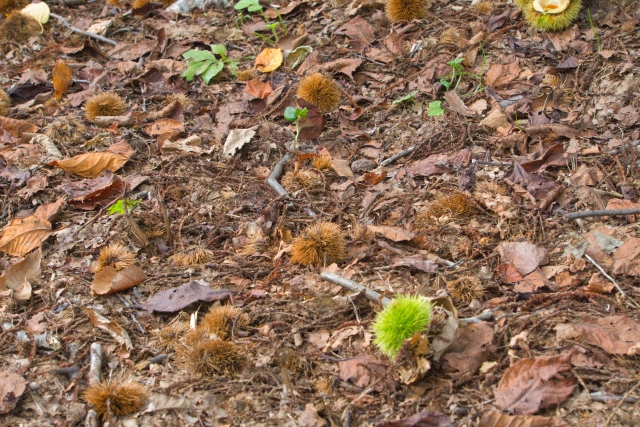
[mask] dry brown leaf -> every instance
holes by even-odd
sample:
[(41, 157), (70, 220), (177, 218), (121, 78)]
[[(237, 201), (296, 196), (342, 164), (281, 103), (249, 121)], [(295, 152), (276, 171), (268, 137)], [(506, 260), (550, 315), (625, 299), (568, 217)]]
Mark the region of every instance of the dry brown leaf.
[(479, 427), (553, 427), (571, 427), (570, 424), (559, 418), (553, 417), (547, 417), (527, 415), (518, 415), (514, 416), (501, 413), (497, 411), (488, 411), (483, 414), (479, 423)]
[(52, 234), (52, 227), (49, 221), (36, 215), (31, 215), (25, 218), (16, 218), (8, 225), (3, 230), (0, 239), (0, 250), (14, 256), (23, 256), (41, 245), (44, 240)]
[(41, 275), (41, 259), (42, 253), (40, 248), (39, 248), (28, 255), (22, 260), (12, 265), (8, 268), (3, 276), (0, 276), (0, 296), (10, 296), (15, 299), (20, 300), (27, 300), (31, 297), (32, 284), (40, 283)]
[(583, 319), (580, 323), (572, 325), (573, 330), (582, 335), (583, 341), (601, 348), (610, 354), (618, 354), (632, 356), (640, 353), (640, 325), (632, 319), (626, 316), (620, 315), (618, 316), (610, 316), (602, 318), (594, 318), (590, 317)]
[(24, 392), (26, 388), (26, 382), (23, 377), (15, 373), (5, 370), (0, 371), (0, 414), (6, 414), (13, 410)]
[(69, 159), (60, 160), (47, 163), (47, 165), (60, 167), (66, 171), (72, 173), (88, 178), (94, 178), (104, 171), (107, 170), (114, 172), (121, 168), (129, 159), (134, 153), (129, 144), (125, 142), (121, 142), (111, 146), (107, 151), (81, 154)]
[(65, 200), (63, 196), (54, 202), (47, 204), (38, 206), (38, 207), (34, 213), (34, 215), (47, 220), (47, 221), (52, 222), (58, 215), (64, 206), (65, 204)]
[(414, 233), (403, 229), (398, 227), (385, 226), (381, 226), (367, 225), (367, 228), (373, 233), (380, 234), (389, 239), (396, 242), (403, 241), (411, 240), (415, 237)]
[(509, 64), (492, 64), (487, 71), (485, 75), (485, 83), (487, 86), (491, 86), (495, 88), (502, 86), (516, 79), (520, 73), (521, 69), (518, 63), (514, 62)]
[(374, 357), (369, 355), (363, 355), (361, 356), (351, 357), (338, 362), (340, 370), (340, 378), (344, 381), (351, 382), (357, 387), (363, 388), (369, 385), (373, 379), (371, 374), (379, 374), (383, 375), (386, 370), (383, 363)]
[(529, 293), (534, 292), (548, 285), (549, 283), (543, 273), (539, 270), (534, 270), (526, 276), (514, 286), (514, 291), (520, 293)]
[(464, 374), (472, 374), (476, 372), (485, 361), (489, 359), (496, 347), (492, 343), (494, 334), (493, 331), (493, 326), (486, 322), (482, 322), (477, 324), (473, 323), (468, 324), (459, 328), (456, 338), (445, 354), (444, 359), (450, 368)]
[(281, 49), (277, 48), (266, 48), (255, 58), (255, 68), (264, 73), (270, 72), (275, 70), (280, 67), (283, 61), (283, 53)]
[(53, 85), (55, 93), (55, 99), (60, 100), (62, 96), (66, 91), (68, 86), (72, 79), (72, 70), (66, 64), (62, 59), (58, 59), (54, 68), (52, 72), (52, 77)]
[(132, 266), (121, 271), (117, 270), (111, 266), (107, 266), (96, 274), (91, 286), (92, 292), (98, 295), (110, 295), (130, 288), (136, 286), (146, 280), (146, 276), (143, 270), (136, 266)]
[(39, 129), (38, 127), (28, 122), (21, 120), (0, 116), (0, 124), (8, 133), (17, 138), (21, 137), (23, 133), (36, 133)]
[(353, 173), (349, 166), (348, 161), (343, 159), (332, 159), (332, 163), (331, 165), (334, 170), (338, 176), (350, 178), (354, 177)]
[(557, 356), (542, 356), (532, 359), (522, 359), (510, 367), (505, 373), (495, 391), (496, 405), (503, 410), (520, 415), (531, 415), (544, 408), (564, 402), (573, 392), (575, 385), (573, 379), (561, 377), (559, 374), (571, 369), (571, 352)]
[(376, 427), (450, 427), (451, 425), (450, 419), (448, 415), (435, 411), (424, 411), (410, 417), (392, 421), (386, 421), (376, 424)]
[(111, 335), (119, 344), (124, 346), (128, 349), (134, 348), (127, 331), (115, 322), (110, 320), (88, 308), (82, 306), (82, 309), (89, 317), (94, 327), (105, 331)]
[(270, 82), (263, 83), (259, 78), (255, 78), (255, 79), (248, 81), (244, 90), (247, 93), (257, 98), (262, 99), (266, 99), (273, 91)]
[(499, 245), (498, 250), (502, 258), (502, 261), (506, 263), (512, 263), (517, 270), (523, 275), (527, 275), (536, 269), (540, 265), (545, 265), (548, 261), (548, 254), (547, 250), (528, 242), (504, 242)]
[(623, 274), (631, 276), (640, 276), (640, 238), (629, 238), (622, 246), (617, 249), (613, 256), (614, 264), (613, 274)]

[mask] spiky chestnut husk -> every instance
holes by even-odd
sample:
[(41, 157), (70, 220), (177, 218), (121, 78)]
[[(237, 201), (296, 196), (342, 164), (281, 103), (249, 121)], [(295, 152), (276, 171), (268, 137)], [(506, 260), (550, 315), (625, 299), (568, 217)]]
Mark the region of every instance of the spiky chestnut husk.
[(90, 120), (94, 120), (96, 117), (103, 116), (108, 116), (110, 117), (123, 115), (127, 108), (126, 101), (114, 92), (105, 92), (92, 96), (85, 104), (85, 117)]
[(317, 171), (302, 169), (304, 170), (293, 170), (286, 173), (281, 180), (282, 186), (290, 192), (292, 192), (303, 189), (310, 189), (322, 186), (323, 182)]
[(14, 10), (19, 10), (23, 8), (29, 4), (29, 0), (0, 0), (0, 15), (4, 15)]
[(334, 110), (338, 107), (342, 98), (342, 94), (340, 89), (332, 78), (326, 76), (320, 73), (315, 73), (304, 77), (299, 83), (297, 94), (298, 97), (317, 105), (321, 112), (324, 114)]
[[(224, 339), (228, 338), (236, 316), (240, 315), (240, 311), (238, 308), (231, 305), (223, 305), (215, 308), (205, 315), (198, 326), (198, 331), (205, 331), (208, 335), (215, 334), (220, 339)], [(248, 320), (246, 315), (241, 315), (238, 320), (239, 326), (245, 326)]]
[(391, 358), (395, 357), (402, 346), (403, 342), (413, 336), (414, 333), (419, 332), (427, 328), (429, 324), (433, 305), (422, 296), (399, 295), (390, 304), (377, 314), (376, 318), (372, 326), (372, 330), (375, 336), (374, 343), (379, 349), (384, 354)]
[(325, 259), (327, 265), (334, 262), (340, 262), (346, 255), (346, 243), (341, 229), (339, 225), (329, 222), (321, 222), (313, 225), (306, 228), (303, 236), (297, 237), (292, 243), (291, 258), (293, 262), (298, 264), (319, 266), (325, 264)]
[(69, 116), (67, 117), (60, 117), (46, 127), (44, 133), (53, 140), (62, 142), (66, 144), (78, 145), (84, 143), (87, 130), (86, 126), (78, 119), (75, 117)]
[(232, 342), (219, 340), (211, 340), (205, 339), (196, 343), (190, 348), (178, 351), (186, 365), (191, 368), (194, 372), (199, 372), (206, 375), (227, 375), (232, 376), (240, 372), (246, 364), (246, 358), (240, 351), (237, 345)]
[(214, 256), (213, 251), (200, 247), (195, 247), (178, 253), (172, 256), (172, 260), (178, 265), (185, 266), (204, 264), (213, 260)]
[(107, 414), (109, 408), (114, 415), (128, 415), (139, 411), (143, 409), (148, 397), (147, 389), (141, 385), (136, 383), (127, 383), (101, 382), (89, 386), (83, 395), (83, 399), (87, 402), (93, 405), (95, 411), (102, 416)]
[(2, 89), (0, 89), (0, 116), (6, 116), (9, 114), (10, 110), (11, 103), (11, 99), (7, 92)]
[(311, 162), (314, 167), (319, 170), (326, 170), (331, 168), (332, 164), (332, 157), (329, 155), (322, 155), (318, 154), (320, 155), (316, 155), (312, 158)]
[(447, 282), (446, 286), (449, 292), (455, 301), (463, 303), (468, 303), (476, 299), (481, 299), (484, 293), (484, 288), (478, 278), (473, 276), (468, 276)]
[(26, 41), (31, 37), (36, 36), (42, 32), (42, 26), (35, 19), (22, 13), (17, 10), (13, 10), (7, 17), (0, 26), (0, 40), (12, 42), (22, 42)]
[(572, 0), (566, 10), (557, 14), (544, 14), (534, 10), (533, 0), (518, 0), (517, 4), (522, 10), (524, 18), (533, 28), (542, 31), (559, 31), (569, 28), (577, 18), (582, 8), (582, 0)]
[(134, 253), (126, 249), (125, 246), (119, 243), (112, 243), (107, 246), (102, 248), (93, 270), (97, 273), (103, 270), (105, 267), (110, 266), (119, 271), (123, 270), (135, 264), (136, 257)]
[(415, 19), (424, 19), (427, 14), (427, 4), (426, 0), (388, 0), (386, 4), (385, 10), (387, 18), (392, 22), (405, 21), (411, 21)]

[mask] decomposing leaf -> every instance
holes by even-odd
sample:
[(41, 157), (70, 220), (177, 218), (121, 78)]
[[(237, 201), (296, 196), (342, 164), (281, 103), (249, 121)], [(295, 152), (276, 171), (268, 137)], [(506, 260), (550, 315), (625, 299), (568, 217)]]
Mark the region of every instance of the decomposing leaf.
[(344, 381), (350, 382), (356, 386), (363, 388), (369, 385), (373, 379), (373, 375), (377, 374), (383, 376), (386, 370), (383, 363), (374, 357), (369, 355), (363, 355), (361, 356), (351, 357), (339, 362), (340, 374), (339, 372), (340, 378)]
[(264, 73), (270, 72), (275, 70), (281, 66), (283, 61), (283, 53), (281, 49), (277, 48), (265, 48), (256, 58), (254, 67), (260, 71)]
[(485, 83), (487, 86), (491, 86), (495, 88), (506, 85), (508, 83), (516, 79), (520, 73), (521, 69), (517, 62), (506, 64), (492, 64), (487, 71), (485, 75)]
[(62, 59), (58, 59), (54, 68), (52, 72), (52, 77), (54, 90), (56, 99), (60, 100), (62, 96), (65, 92), (72, 78), (72, 70), (66, 64)]
[(235, 155), (236, 151), (243, 147), (247, 143), (251, 140), (256, 133), (256, 131), (253, 127), (249, 129), (234, 129), (230, 131), (223, 148), (223, 152), (224, 156), (230, 157)]
[(616, 250), (613, 256), (614, 264), (613, 274), (623, 274), (631, 276), (640, 276), (640, 238), (631, 237), (625, 243)]
[(437, 411), (424, 411), (410, 417), (392, 421), (386, 421), (376, 424), (375, 427), (451, 427), (450, 417)]
[(149, 397), (149, 405), (145, 412), (150, 412), (177, 409), (195, 409), (196, 407), (194, 402), (184, 397), (179, 397), (158, 393), (152, 393)]
[(640, 325), (632, 319), (626, 316), (619, 315), (617, 316), (609, 316), (601, 318), (589, 317), (582, 319), (579, 323), (564, 325), (575, 333), (565, 332), (571, 336), (582, 336), (582, 341), (601, 348), (610, 354), (618, 354), (622, 355), (633, 356), (640, 353)]
[(146, 280), (146, 276), (143, 270), (136, 266), (132, 266), (120, 271), (117, 270), (111, 266), (107, 266), (97, 273), (91, 285), (91, 289), (94, 294), (101, 295), (110, 295), (130, 288), (136, 286)]
[(215, 301), (223, 301), (231, 297), (231, 293), (225, 289), (215, 290), (200, 281), (192, 281), (178, 287), (159, 292), (149, 298), (145, 304), (140, 305), (140, 308), (153, 312), (175, 312), (179, 311), (193, 303), (200, 301), (204, 301), (208, 302)]
[(17, 138), (21, 137), (23, 133), (36, 133), (39, 129), (38, 127), (26, 121), (0, 116), (0, 124), (8, 133)]
[(14, 256), (23, 256), (41, 245), (44, 240), (52, 234), (52, 227), (50, 222), (46, 219), (36, 215), (31, 215), (25, 218), (16, 218), (3, 229), (0, 239), (0, 250)]
[(350, 178), (353, 178), (354, 176), (352, 171), (347, 160), (343, 159), (331, 159), (331, 166), (338, 176)]
[(67, 202), (78, 209), (91, 210), (97, 207), (101, 208), (110, 204), (114, 201), (122, 196), (127, 186), (125, 182), (114, 175), (111, 171), (108, 170), (101, 173), (97, 178), (84, 180), (67, 184), (62, 190), (71, 198)]
[(324, 127), (324, 118), (318, 107), (316, 105), (301, 98), (297, 98), (297, 103), (300, 108), (307, 108), (307, 113), (305, 117), (299, 120), (298, 125), (299, 123), (300, 133), (299, 138), (305, 140), (314, 140), (318, 138), (322, 132)]
[(479, 420), (479, 426), (504, 427), (572, 427), (567, 422), (559, 418), (528, 415), (509, 415), (496, 411), (486, 411)]
[(273, 91), (270, 82), (263, 83), (259, 78), (257, 78), (247, 82), (246, 86), (244, 90), (247, 93), (257, 98), (262, 99), (266, 99)]
[(381, 226), (367, 225), (367, 227), (371, 232), (376, 234), (380, 234), (389, 239), (396, 242), (403, 241), (407, 241), (412, 239), (416, 236), (414, 233), (403, 229), (398, 227), (385, 226)]
[(31, 298), (32, 284), (40, 283), (41, 275), (41, 259), (42, 253), (40, 247), (38, 249), (29, 254), (22, 260), (10, 266), (6, 271), (3, 276), (0, 276), (0, 296), (10, 296), (15, 299), (20, 300), (26, 300)]
[(474, 374), (487, 359), (492, 355), (496, 348), (492, 343), (493, 339), (493, 326), (485, 321), (480, 323), (470, 323), (458, 329), (457, 336), (455, 340), (444, 355), (444, 359), (450, 368), (464, 374)]
[(12, 411), (15, 407), (26, 388), (26, 382), (22, 376), (7, 370), (0, 371), (0, 414), (6, 414)]
[(112, 321), (88, 308), (82, 306), (82, 309), (89, 317), (94, 327), (105, 331), (111, 335), (119, 344), (124, 346), (128, 349), (134, 348), (127, 331), (114, 321)]
[(523, 359), (517, 362), (508, 369), (503, 376), (495, 391), (496, 405), (503, 410), (520, 415), (529, 415), (552, 405), (557, 405), (565, 401), (573, 392), (575, 385), (574, 380), (558, 375), (571, 369), (571, 352), (556, 356), (541, 356), (531, 359)]
[(523, 275), (527, 275), (537, 268), (540, 265), (545, 265), (548, 261), (548, 253), (546, 249), (537, 246), (528, 242), (504, 242), (499, 245), (498, 250), (502, 258), (502, 261), (506, 263), (512, 263), (515, 268)]
[(125, 142), (115, 144), (105, 151), (101, 152), (84, 153), (68, 159), (50, 162), (47, 165), (59, 167), (70, 173), (74, 173), (83, 177), (90, 178), (94, 178), (104, 171), (107, 170), (114, 172), (121, 168), (130, 158), (133, 154), (133, 149)]

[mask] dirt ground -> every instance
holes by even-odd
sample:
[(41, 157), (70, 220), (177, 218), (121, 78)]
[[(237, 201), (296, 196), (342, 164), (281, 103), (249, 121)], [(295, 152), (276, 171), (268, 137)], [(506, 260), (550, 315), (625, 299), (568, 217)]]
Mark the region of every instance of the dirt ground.
[[(544, 33), (531, 28), (511, 2), (446, 0), (428, 3), (426, 19), (390, 23), (381, 0), (277, 2), (289, 35), (277, 26), (278, 46), (264, 40), (272, 35), (260, 13), (212, 8), (183, 15), (166, 12), (162, 3), (59, 2), (48, 4), (53, 12), (78, 30), (100, 32), (107, 42), (72, 31), (53, 15), (40, 33), (20, 42), (3, 32), (0, 86), (11, 95), (11, 109), (1, 121), (0, 150), (0, 292), (0, 393), (3, 397), (0, 424), (4, 426), (548, 426), (640, 426), (640, 370), (637, 347), (640, 342), (640, 239), (637, 215), (566, 217), (573, 212), (638, 208), (640, 128), (640, 12), (634, 0), (590, 1), (568, 31)], [(378, 351), (370, 328), (383, 298), (416, 293), (442, 302), (427, 331), (414, 336), (393, 360)], [(295, 96), (301, 78), (317, 71), (336, 81), (341, 106), (323, 114), (311, 103), (296, 146), (296, 125), (283, 119), (285, 108), (307, 106)], [(104, 416), (91, 419), (87, 390), (91, 381), (91, 345), (99, 342), (103, 356), (97, 368), (103, 384), (135, 383), (143, 386), (143, 404), (133, 414), (118, 416), (126, 390), (113, 392)], [(337, 224), (346, 249), (333, 260), (325, 247), (319, 266), (295, 262), (296, 243), (321, 221)], [(238, 63), (238, 76), (227, 64), (207, 85), (199, 75), (187, 82), (185, 51), (223, 44), (228, 58)], [(127, 102), (123, 111), (88, 117), (92, 98), (110, 90)], [(319, 277), (322, 271), (332, 272), (381, 294), (372, 300)], [(273, 71), (262, 72), (255, 59), (266, 48), (280, 49), (290, 55)], [(267, 182), (268, 176), (289, 152), (278, 179), (287, 194)], [(290, 61), (299, 46), (310, 47), (297, 65)], [(271, 22), (278, 22), (274, 7), (262, 4)], [(213, 309), (217, 329), (204, 330)]]

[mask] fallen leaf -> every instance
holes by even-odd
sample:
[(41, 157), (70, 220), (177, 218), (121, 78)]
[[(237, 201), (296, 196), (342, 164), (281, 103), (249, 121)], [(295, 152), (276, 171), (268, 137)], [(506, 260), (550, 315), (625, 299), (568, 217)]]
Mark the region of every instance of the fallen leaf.
[(47, 327), (47, 323), (45, 317), (45, 312), (41, 311), (30, 318), (26, 323), (29, 330), (34, 333), (41, 333), (45, 331)]
[(386, 370), (383, 363), (373, 356), (367, 355), (359, 356), (347, 358), (338, 362), (340, 371), (339, 374), (340, 378), (344, 381), (350, 382), (357, 387), (363, 388), (369, 385), (373, 379), (371, 374), (383, 374)]
[(236, 151), (243, 147), (247, 143), (251, 140), (256, 133), (256, 130), (252, 128), (248, 129), (234, 129), (230, 131), (223, 148), (223, 155), (229, 157), (235, 155)]
[(101, 208), (110, 204), (114, 201), (122, 196), (127, 186), (125, 182), (114, 175), (113, 172), (107, 170), (101, 173), (97, 178), (84, 180), (70, 183), (63, 187), (63, 191), (70, 197), (68, 204), (80, 209), (87, 210), (92, 210), (97, 207)]
[(622, 246), (617, 249), (613, 255), (614, 264), (613, 273), (616, 274), (622, 274), (632, 276), (640, 276), (640, 238), (631, 237)]
[(376, 424), (375, 427), (451, 427), (450, 417), (437, 411), (424, 411), (410, 417), (392, 421), (386, 421)]
[(503, 410), (520, 415), (531, 415), (544, 408), (564, 402), (574, 392), (575, 384), (572, 379), (563, 377), (558, 374), (571, 370), (571, 352), (557, 356), (541, 356), (531, 359), (522, 359), (507, 369), (495, 391), (496, 405)]
[(146, 276), (143, 270), (135, 265), (119, 271), (109, 265), (97, 273), (91, 285), (91, 289), (94, 294), (101, 295), (110, 295), (136, 286), (146, 280)]
[(297, 123), (299, 124), (300, 132), (299, 138), (308, 141), (317, 139), (323, 131), (324, 125), (324, 118), (316, 105), (301, 98), (297, 98), (297, 103), (300, 108), (307, 108), (307, 115)]
[(572, 426), (560, 418), (552, 417), (547, 417), (528, 415), (509, 415), (496, 411), (488, 411), (483, 414), (479, 422), (479, 426), (484, 427), (492, 426), (493, 427), (570, 427)]
[(275, 70), (280, 67), (283, 61), (283, 53), (281, 49), (277, 48), (265, 48), (256, 58), (254, 68), (255, 68), (264, 73), (270, 72)]
[(10, 134), (14, 137), (19, 138), (21, 137), (23, 133), (36, 133), (39, 129), (38, 127), (26, 121), (14, 119), (8, 117), (0, 116), (0, 125)]
[(367, 227), (371, 232), (376, 234), (380, 234), (389, 239), (396, 242), (403, 241), (411, 240), (415, 237), (414, 233), (403, 229), (398, 227), (386, 226), (381, 226), (367, 225)]
[(266, 99), (273, 91), (270, 82), (263, 83), (259, 78), (257, 78), (247, 82), (246, 86), (244, 90), (247, 93), (257, 98), (262, 99)]
[(54, 90), (56, 99), (60, 100), (62, 96), (66, 91), (68, 86), (71, 81), (72, 77), (72, 70), (66, 64), (62, 59), (58, 59), (54, 68), (52, 72), (52, 77)]
[(10, 296), (17, 300), (28, 300), (31, 296), (32, 285), (40, 282), (41, 278), (41, 259), (42, 253), (40, 247), (38, 249), (29, 254), (22, 260), (12, 265), (8, 268), (3, 276), (0, 276), (0, 296)]
[(152, 312), (168, 312), (170, 313), (179, 311), (193, 303), (201, 301), (211, 302), (212, 301), (223, 301), (231, 297), (231, 293), (227, 289), (215, 290), (200, 281), (192, 281), (178, 287), (159, 292), (149, 298), (145, 304), (137, 307)]
[(411, 255), (407, 256), (403, 256), (393, 257), (393, 262), (392, 267), (405, 266), (421, 271), (429, 273), (436, 273), (438, 270), (438, 266), (433, 261), (426, 259), (421, 255)]
[(640, 325), (632, 319), (626, 316), (619, 315), (617, 316), (609, 316), (601, 318), (589, 317), (583, 319), (578, 323), (571, 325), (578, 335), (582, 335), (582, 341), (601, 348), (610, 354), (618, 354), (622, 355), (633, 356), (640, 353)]
[(50, 162), (46, 163), (47, 165), (59, 167), (70, 173), (74, 173), (83, 177), (90, 178), (94, 178), (104, 171), (107, 170), (114, 172), (121, 168), (130, 158), (133, 154), (133, 151), (127, 142), (122, 142), (111, 146), (107, 150), (102, 152), (84, 153), (68, 159)]
[(468, 323), (467, 325), (459, 327), (456, 338), (443, 357), (450, 370), (454, 370), (464, 374), (474, 374), (480, 367), (493, 353), (496, 349), (496, 346), (492, 344), (494, 334), (493, 331), (493, 326), (486, 322), (479, 323)]
[(353, 81), (353, 74), (356, 70), (362, 63), (362, 59), (352, 58), (341, 58), (332, 62), (328, 62), (322, 65), (322, 69), (326, 71), (335, 73), (339, 72), (344, 74), (348, 76)]
[(51, 224), (48, 220), (36, 215), (31, 215), (25, 218), (16, 218), (8, 225), (3, 229), (0, 239), (0, 250), (14, 256), (23, 256), (41, 245), (44, 240), (52, 234), (52, 228)]
[(514, 287), (514, 291), (520, 293), (529, 293), (534, 292), (548, 285), (549, 283), (543, 273), (539, 270), (534, 270), (523, 278)]
[(523, 275), (527, 275), (537, 268), (540, 265), (545, 265), (548, 261), (548, 254), (547, 250), (528, 242), (503, 242), (498, 246), (498, 250), (502, 258), (502, 261), (506, 263), (512, 263), (517, 270)]
[(133, 348), (133, 345), (127, 331), (114, 321), (112, 321), (88, 308), (82, 306), (82, 309), (89, 317), (94, 327), (96, 327), (108, 333), (121, 345), (125, 346), (125, 348), (129, 350)]
[(26, 388), (26, 382), (23, 377), (15, 373), (5, 370), (0, 371), (0, 414), (7, 414), (13, 410), (20, 399)]
[(505, 85), (516, 79), (520, 73), (521, 69), (517, 62), (506, 64), (492, 64), (487, 71), (485, 75), (485, 84), (494, 88), (497, 88)]
[(331, 164), (332, 167), (338, 176), (350, 178), (354, 177), (353, 173), (349, 166), (349, 161), (342, 159), (332, 159)]

